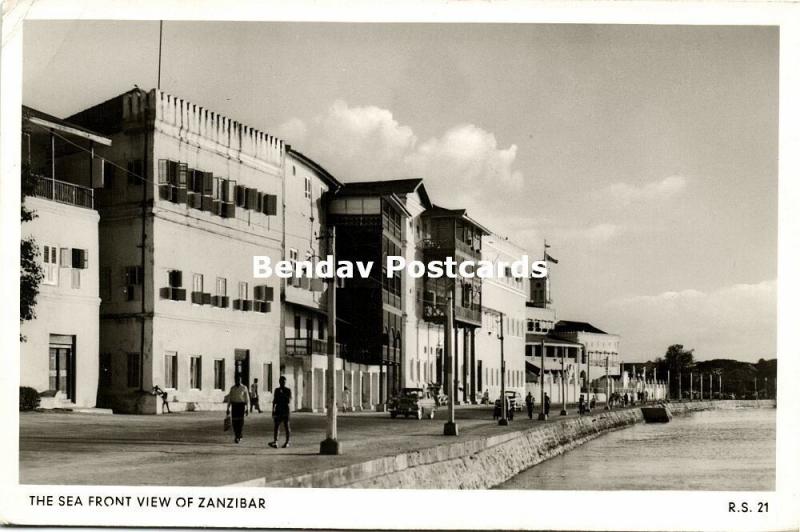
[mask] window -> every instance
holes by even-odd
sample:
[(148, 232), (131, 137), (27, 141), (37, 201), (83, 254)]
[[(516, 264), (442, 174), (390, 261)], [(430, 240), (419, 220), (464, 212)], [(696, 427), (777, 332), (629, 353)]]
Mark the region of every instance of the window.
[(264, 384), (268, 392), (272, 392), (273, 388), (273, 365), (270, 361), (270, 363), (264, 363)]
[(293, 165), (292, 168), (292, 175), (295, 176), (296, 174), (296, 166)]
[(193, 276), (193, 291), (196, 292), (203, 292), (203, 276), (204, 275), (195, 273)]
[(130, 388), (141, 388), (142, 383), (141, 376), (141, 362), (140, 353), (127, 353), (127, 386)]
[(226, 390), (225, 381), (225, 359), (216, 359), (214, 362), (214, 389), (219, 390)]
[(165, 388), (174, 389), (178, 389), (178, 358), (176, 352), (167, 352), (165, 356), (164, 383)]
[(304, 181), (304, 197), (308, 199), (312, 198), (312, 193), (311, 180), (309, 176), (305, 176)]
[(72, 248), (71, 253), (71, 264), (72, 268), (83, 269), (88, 269), (88, 250), (82, 249)]
[(323, 318), (319, 316), (318, 321), (318, 339), (323, 340), (325, 339), (325, 333), (326, 325)]
[(168, 278), (169, 286), (173, 288), (178, 288), (182, 287), (182, 271), (178, 270), (168, 270)]
[(295, 315), (294, 318), (294, 323), (295, 337), (299, 337), (300, 336), (301, 324), (301, 318), (299, 315)]
[(190, 388), (200, 390), (202, 385), (202, 356), (191, 356), (190, 359)]
[(222, 297), (227, 296), (227, 282), (226, 278), (218, 277), (216, 279), (216, 295)]
[(248, 298), (248, 283), (246, 282), (239, 282), (239, 299), (243, 300), (247, 300)]
[(58, 272), (59, 274), (58, 266), (57, 247), (50, 245), (44, 245), (42, 254), (43, 260), (43, 270), (44, 277), (42, 282), (45, 284), (56, 285), (58, 284)]

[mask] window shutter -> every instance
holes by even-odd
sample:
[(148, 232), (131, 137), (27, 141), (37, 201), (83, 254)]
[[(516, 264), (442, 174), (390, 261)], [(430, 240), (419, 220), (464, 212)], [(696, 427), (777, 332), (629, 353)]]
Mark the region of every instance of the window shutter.
[(203, 172), (203, 195), (212, 196), (214, 191), (214, 180), (212, 172)]
[(266, 215), (273, 216), (277, 214), (277, 195), (266, 194), (264, 197), (264, 207), (262, 212)]
[(60, 248), (60, 263), (62, 267), (70, 267), (72, 264), (72, 257), (70, 248)]
[(262, 286), (255, 286), (254, 289), (254, 299), (259, 301), (264, 299), (264, 287)]
[(91, 172), (92, 188), (103, 188), (105, 183), (105, 168), (106, 164), (104, 159), (94, 156), (91, 161)]
[(259, 191), (256, 195), (257, 197), (255, 210), (259, 212), (263, 212), (264, 197), (263, 193)]
[(176, 270), (171, 270), (169, 273), (169, 283), (171, 287), (182, 287), (182, 271)]
[(270, 302), (274, 300), (274, 292), (273, 287), (265, 285), (263, 287), (263, 300), (266, 301), (270, 301)]
[[(159, 184), (168, 184), (169, 182), (168, 169), (168, 165), (169, 161), (165, 159), (159, 159)], [(129, 171), (130, 167), (133, 165), (129, 165)]]
[(177, 185), (180, 187), (186, 188), (187, 184), (188, 168), (186, 163), (178, 163), (177, 181)]
[(245, 187), (236, 184), (235, 189), (235, 204), (240, 207), (244, 206), (245, 200)]

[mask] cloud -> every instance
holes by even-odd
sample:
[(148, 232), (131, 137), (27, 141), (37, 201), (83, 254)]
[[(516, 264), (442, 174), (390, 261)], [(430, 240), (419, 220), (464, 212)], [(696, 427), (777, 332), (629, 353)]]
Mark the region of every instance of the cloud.
[(602, 199), (606, 199), (620, 205), (628, 205), (645, 201), (656, 201), (669, 199), (681, 193), (687, 187), (687, 181), (685, 177), (677, 175), (673, 175), (665, 178), (660, 181), (651, 182), (640, 186), (633, 185), (626, 183), (615, 183), (608, 186), (601, 190), (599, 195)]
[[(472, 124), (465, 124), (453, 126), (440, 135), (421, 141), (410, 127), (399, 123), (391, 111), (374, 106), (350, 106), (342, 100), (337, 100), (323, 113), (313, 118), (307, 123), (294, 117), (276, 129), (299, 150), (314, 158), (343, 181), (420, 177), (427, 178), (426, 185), (432, 197), (450, 207), (474, 208), (486, 213), (484, 192), (487, 185), (513, 191), (522, 187), (523, 173), (515, 168), (518, 146), (500, 147), (494, 134)], [(501, 196), (497, 201), (505, 201)]]
[(619, 324), (627, 356), (637, 359), (662, 355), (668, 345), (679, 343), (696, 350), (696, 355), (703, 359), (721, 356), (754, 360), (760, 357), (771, 357), (775, 355), (777, 313), (776, 304), (776, 280), (751, 284), (735, 284), (710, 292), (689, 289), (614, 299), (604, 306), (610, 322)]

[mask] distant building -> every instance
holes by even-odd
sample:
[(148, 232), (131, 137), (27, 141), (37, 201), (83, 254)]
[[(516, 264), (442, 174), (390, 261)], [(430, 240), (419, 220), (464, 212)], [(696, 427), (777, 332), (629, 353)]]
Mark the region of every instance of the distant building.
[(70, 120), (110, 137), (114, 144), (103, 151), (103, 156), (120, 167), (107, 173), (105, 187), (96, 195), (100, 219), (100, 292), (101, 296), (98, 404), (123, 412), (160, 413), (160, 401), (150, 393), (155, 384), (168, 392), (173, 409), (224, 409), (224, 399), (237, 374), (248, 385), (257, 376), (262, 383), (278, 371), (282, 322), (274, 296), (281, 290), (275, 279), (252, 279), (252, 255), (266, 255), (276, 262), (282, 257), (283, 222), (277, 208), (281, 204), (285, 147), (280, 139), (160, 90), (142, 91), (137, 88), (74, 115)]
[(38, 247), (38, 259), (44, 274), (35, 308), (36, 318), (21, 325), (21, 333), (27, 340), (21, 343), (20, 383), (41, 392), (41, 407), (95, 407), (97, 393), (98, 371), (99, 310), (100, 304), (98, 284), (98, 214), (94, 207), (94, 185), (101, 185), (103, 174), (102, 160), (91, 155), (93, 148), (111, 145), (110, 139), (87, 129), (27, 107), (23, 107), (22, 140), (23, 186), (28, 192), (25, 205), (35, 213), (35, 218), (21, 225), (22, 238), (33, 236)]
[(608, 367), (608, 376), (613, 377), (620, 377), (619, 347), (620, 337), (615, 334), (609, 334), (586, 322), (570, 321), (563, 320), (556, 323), (553, 335), (582, 345), (586, 353), (586, 362), (589, 366), (589, 377), (592, 381), (606, 375), (606, 367)]
[[(501, 277), (482, 279), (482, 327), (475, 331), (475, 348), (476, 368), (470, 373), (475, 375), (474, 383), (470, 381), (471, 389), (474, 388), (476, 397), (471, 397), (472, 401), (479, 401), (485, 391), (492, 402), (500, 396), (501, 385), (500, 322), (501, 315), (503, 320), (503, 357), (505, 364), (505, 387), (507, 391), (515, 391), (523, 395), (525, 391), (525, 357), (526, 327), (525, 322), (528, 287), (528, 278), (514, 276), (510, 268), (501, 272)], [(507, 239), (491, 232), (482, 238), (481, 259), (495, 263), (499, 261), (512, 262), (518, 260), (526, 254), (525, 250)]]

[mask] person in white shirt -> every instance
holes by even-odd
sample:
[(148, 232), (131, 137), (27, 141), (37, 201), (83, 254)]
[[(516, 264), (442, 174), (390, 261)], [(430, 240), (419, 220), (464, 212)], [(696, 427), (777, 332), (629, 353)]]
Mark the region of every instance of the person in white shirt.
[(228, 398), (227, 415), (231, 415), (231, 419), (235, 438), (235, 443), (239, 443), (242, 438), (242, 434), (244, 423), (244, 417), (248, 415), (249, 395), (247, 386), (242, 384), (240, 375), (236, 373), (235, 380), (235, 385), (229, 390)]

